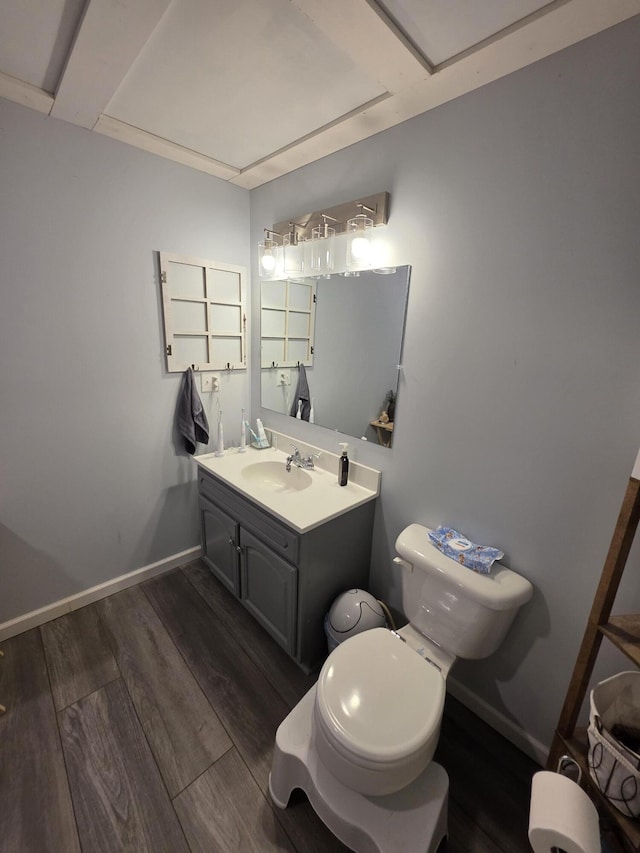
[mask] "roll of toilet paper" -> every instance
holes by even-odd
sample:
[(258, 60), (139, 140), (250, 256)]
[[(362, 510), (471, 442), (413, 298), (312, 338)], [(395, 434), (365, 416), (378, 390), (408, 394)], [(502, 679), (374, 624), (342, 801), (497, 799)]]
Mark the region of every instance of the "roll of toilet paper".
[(533, 776), (530, 808), (529, 833), (529, 841), (535, 853), (547, 853), (555, 847), (568, 853), (601, 853), (598, 813), (595, 807), (585, 792), (572, 780), (559, 774), (547, 771), (540, 771)]

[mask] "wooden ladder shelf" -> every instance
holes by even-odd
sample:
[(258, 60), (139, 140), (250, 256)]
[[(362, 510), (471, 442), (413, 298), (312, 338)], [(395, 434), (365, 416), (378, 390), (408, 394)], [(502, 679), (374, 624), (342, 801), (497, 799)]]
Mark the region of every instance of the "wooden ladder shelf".
[(602, 814), (606, 816), (615, 828), (623, 849), (637, 853), (640, 849), (640, 820), (627, 819), (605, 799), (591, 782), (587, 764), (588, 744), (586, 728), (576, 726), (603, 637), (605, 637), (640, 668), (640, 614), (611, 616), (611, 612), (640, 518), (640, 452), (628, 483), (578, 655), (554, 736), (547, 764), (548, 769), (555, 770), (562, 754), (569, 753), (583, 768), (583, 776)]

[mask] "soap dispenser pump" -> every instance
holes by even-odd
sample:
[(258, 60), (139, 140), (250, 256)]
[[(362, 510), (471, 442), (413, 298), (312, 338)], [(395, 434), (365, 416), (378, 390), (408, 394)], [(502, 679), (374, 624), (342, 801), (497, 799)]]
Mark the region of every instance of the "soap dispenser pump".
[(348, 447), (348, 443), (339, 443), (342, 448), (342, 454), (339, 460), (338, 469), (338, 481), (340, 486), (347, 486), (348, 477), (349, 461), (347, 453)]

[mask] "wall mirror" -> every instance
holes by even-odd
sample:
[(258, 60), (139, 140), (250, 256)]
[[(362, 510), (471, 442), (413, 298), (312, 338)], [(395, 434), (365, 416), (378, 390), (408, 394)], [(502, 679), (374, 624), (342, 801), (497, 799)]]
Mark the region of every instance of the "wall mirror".
[[(261, 282), (261, 403), (263, 408), (294, 416), (297, 410), (296, 392), (300, 374), (299, 365), (304, 364), (315, 423), (357, 438), (363, 437), (387, 447), (392, 445), (395, 404), (390, 405), (388, 392), (397, 395), (410, 276), (410, 266), (402, 266), (384, 272), (362, 271), (357, 275), (348, 276), (333, 274), (327, 278)], [(380, 412), (389, 408), (389, 423), (379, 421)]]

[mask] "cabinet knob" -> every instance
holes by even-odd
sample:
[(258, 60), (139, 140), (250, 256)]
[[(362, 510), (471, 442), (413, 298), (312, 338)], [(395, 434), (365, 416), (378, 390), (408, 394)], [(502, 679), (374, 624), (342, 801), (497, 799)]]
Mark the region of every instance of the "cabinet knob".
[(237, 553), (241, 554), (242, 553), (242, 549), (241, 546), (237, 545), (236, 548)]
[(228, 544), (231, 545), (235, 545), (235, 540), (231, 537), (230, 539), (229, 537)]

